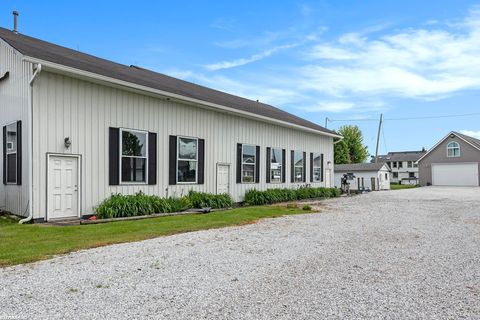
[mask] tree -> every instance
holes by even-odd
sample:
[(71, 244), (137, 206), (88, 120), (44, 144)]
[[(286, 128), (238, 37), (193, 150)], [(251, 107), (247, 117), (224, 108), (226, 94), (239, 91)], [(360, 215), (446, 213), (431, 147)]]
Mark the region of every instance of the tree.
[(363, 134), (358, 126), (343, 126), (339, 128), (338, 133), (344, 137), (344, 139), (336, 144), (334, 148), (334, 160), (336, 164), (362, 163), (366, 161), (369, 155), (367, 146), (363, 145)]

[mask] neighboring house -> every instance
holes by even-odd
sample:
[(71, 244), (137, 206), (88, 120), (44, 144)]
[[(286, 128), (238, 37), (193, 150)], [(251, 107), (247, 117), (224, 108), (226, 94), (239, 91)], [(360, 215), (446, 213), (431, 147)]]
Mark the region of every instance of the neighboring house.
[(355, 179), (349, 181), (350, 183), (350, 190), (356, 191), (367, 190), (375, 191), (382, 190), (390, 190), (390, 168), (384, 163), (361, 163), (359, 164), (342, 164), (334, 166), (335, 183), (335, 187), (341, 188), (341, 180), (344, 174), (351, 173), (355, 176)]
[(420, 185), (424, 186), (428, 185), (451, 186), (480, 186), (479, 172), (480, 154), (480, 140), (457, 132), (452, 131), (441, 140), (422, 157), (418, 160), (418, 164), (420, 175)]
[(0, 123), (3, 128), (3, 146), (0, 194), (0, 208), (22, 216), (32, 214), (36, 220), (77, 217), (94, 213), (94, 207), (113, 193), (133, 194), (139, 191), (164, 197), (185, 195), (190, 190), (218, 193), (229, 193), (237, 201), (241, 201), (246, 191), (253, 188), (263, 190), (269, 188), (296, 188), (309, 184), (315, 187), (329, 187), (333, 185), (333, 142), (342, 137), (330, 130), (269, 105), (228, 94), (137, 67), (119, 64), (0, 28)]
[(419, 184), (419, 171), (416, 163), (426, 152), (425, 148), (424, 150), (418, 151), (412, 151), (390, 152), (386, 155), (378, 155), (378, 162), (382, 162), (387, 164), (391, 170), (391, 175), (390, 179), (392, 183), (409, 184)]

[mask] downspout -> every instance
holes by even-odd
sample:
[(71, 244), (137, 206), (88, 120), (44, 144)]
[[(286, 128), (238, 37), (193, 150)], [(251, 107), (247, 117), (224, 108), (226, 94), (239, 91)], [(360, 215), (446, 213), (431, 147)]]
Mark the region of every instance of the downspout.
[(41, 73), (42, 69), (42, 65), (39, 63), (34, 66), (35, 70), (29, 82), (30, 90), (30, 107), (28, 110), (28, 115), (30, 135), (28, 143), (28, 166), (30, 170), (29, 175), (29, 189), (28, 204), (29, 216), (19, 221), (19, 225), (31, 221), (33, 218), (33, 83), (37, 76)]

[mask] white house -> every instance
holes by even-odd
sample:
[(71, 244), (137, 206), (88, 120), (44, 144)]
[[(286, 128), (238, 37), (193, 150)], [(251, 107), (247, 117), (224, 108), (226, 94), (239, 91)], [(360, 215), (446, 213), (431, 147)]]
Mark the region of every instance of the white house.
[(126, 66), (0, 28), (0, 118), (3, 145), (0, 193), (0, 209), (37, 220), (76, 217), (92, 214), (95, 206), (113, 193), (132, 194), (139, 191), (164, 197), (185, 194), (191, 189), (213, 193), (229, 193), (237, 201), (241, 201), (247, 189), (294, 188), (308, 184), (316, 187), (333, 185), (333, 142), (341, 137), (334, 132), (269, 105), (207, 88), (135, 66)]
[(408, 151), (390, 152), (386, 155), (378, 155), (378, 162), (386, 163), (391, 170), (391, 175), (390, 179), (392, 183), (409, 184), (415, 185), (419, 184), (419, 170), (417, 165), (417, 161), (424, 155), (426, 154), (426, 150), (425, 149), (418, 151)]
[(384, 163), (360, 163), (358, 164), (342, 164), (334, 166), (334, 175), (335, 187), (342, 188), (341, 180), (345, 173), (352, 174), (356, 177), (352, 180), (349, 180), (350, 186), (350, 190), (357, 191), (368, 190), (372, 191), (385, 190), (390, 190), (390, 168)]

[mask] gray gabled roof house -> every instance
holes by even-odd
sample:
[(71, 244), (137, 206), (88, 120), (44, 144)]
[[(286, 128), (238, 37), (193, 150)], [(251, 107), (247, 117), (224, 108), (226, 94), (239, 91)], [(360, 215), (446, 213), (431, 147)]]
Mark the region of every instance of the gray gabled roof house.
[(480, 180), (479, 174), (480, 168), (480, 140), (454, 131), (450, 132), (417, 161), (419, 170), (420, 180), (420, 185), (425, 186), (429, 185), (448, 186), (480, 186)]

